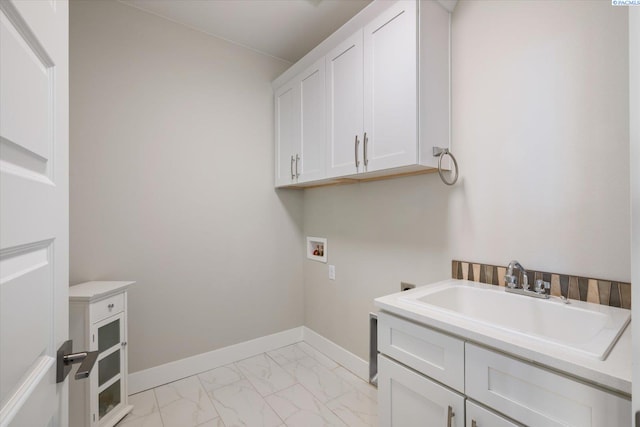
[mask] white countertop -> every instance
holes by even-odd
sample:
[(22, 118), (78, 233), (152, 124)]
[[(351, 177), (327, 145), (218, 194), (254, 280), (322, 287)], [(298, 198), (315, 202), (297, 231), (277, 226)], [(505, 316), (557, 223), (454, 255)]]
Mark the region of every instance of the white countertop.
[[(558, 346), (525, 339), (507, 331), (469, 320), (454, 314), (408, 303), (400, 298), (408, 296), (410, 292), (420, 292), (423, 286), (412, 290), (377, 298), (374, 303), (379, 309), (478, 344), (492, 348), (538, 365), (548, 367), (582, 379), (586, 381), (631, 396), (632, 366), (631, 325), (628, 325), (606, 359), (602, 360), (574, 353)], [(467, 282), (462, 280), (448, 279), (454, 282)], [(442, 281), (432, 285), (442, 285)]]
[(122, 292), (131, 285), (135, 283), (135, 281), (91, 281), (69, 287), (69, 300), (72, 302), (83, 302), (100, 300), (114, 294)]

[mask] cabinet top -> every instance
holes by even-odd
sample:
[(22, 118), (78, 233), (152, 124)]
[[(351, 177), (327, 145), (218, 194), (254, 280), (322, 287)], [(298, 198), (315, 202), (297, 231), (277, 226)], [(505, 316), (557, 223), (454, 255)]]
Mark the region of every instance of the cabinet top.
[(69, 287), (69, 300), (73, 302), (84, 302), (98, 300), (111, 295), (124, 292), (129, 286), (135, 283), (135, 281), (91, 281)]

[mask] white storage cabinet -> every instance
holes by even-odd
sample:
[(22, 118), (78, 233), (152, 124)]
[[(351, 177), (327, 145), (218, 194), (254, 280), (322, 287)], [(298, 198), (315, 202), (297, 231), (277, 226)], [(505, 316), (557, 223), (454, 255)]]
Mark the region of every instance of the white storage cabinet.
[(378, 348), (380, 352), (378, 359), (378, 383), (380, 423), (382, 427), (400, 427), (417, 425), (483, 427), (544, 426), (606, 427), (631, 426), (631, 403), (630, 399), (585, 383), (581, 380), (533, 365), (519, 359), (477, 345), (387, 313), (378, 314)]
[(276, 90), (275, 95), (276, 186), (283, 186), (323, 179), (325, 174), (325, 62), (324, 56), (310, 67), (280, 88)]
[[(432, 171), (438, 160), (431, 155), (433, 146), (449, 147), (449, 61), (450, 13), (438, 3), (430, 1), (403, 0), (373, 3), (299, 62), (306, 63), (315, 56), (318, 63), (275, 88), (276, 116), (276, 186), (311, 185), (343, 180), (373, 179), (385, 176)], [(312, 108), (305, 108), (305, 91), (300, 89), (300, 83), (309, 75), (319, 78), (310, 82), (307, 98)], [(299, 154), (298, 141), (308, 144), (313, 154)], [(323, 161), (316, 157), (319, 147), (325, 153)], [(317, 70), (326, 68), (323, 82)], [(326, 113), (322, 114), (316, 108), (326, 104)], [(326, 131), (315, 132), (320, 123), (324, 124)], [(316, 90), (322, 86), (326, 92), (321, 96)], [(293, 70), (301, 69), (302, 65), (294, 64)], [(314, 129), (305, 137), (305, 129)], [(442, 166), (449, 168), (446, 160)]]
[(95, 281), (69, 287), (70, 325), (70, 337), (73, 341), (73, 348), (100, 352), (88, 379), (70, 382), (70, 405), (69, 418), (71, 427), (112, 427), (131, 411), (133, 407), (128, 404), (127, 381), (127, 288), (135, 282)]

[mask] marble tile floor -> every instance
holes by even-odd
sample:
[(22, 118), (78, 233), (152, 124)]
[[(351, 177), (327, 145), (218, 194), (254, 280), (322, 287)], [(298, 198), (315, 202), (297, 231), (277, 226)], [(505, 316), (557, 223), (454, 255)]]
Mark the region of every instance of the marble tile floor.
[(119, 423), (116, 427), (232, 427), (241, 426), (254, 427), (377, 426), (377, 390), (361, 379), (306, 343), (301, 342), (265, 353), (130, 396), (130, 402), (134, 407), (133, 411)]

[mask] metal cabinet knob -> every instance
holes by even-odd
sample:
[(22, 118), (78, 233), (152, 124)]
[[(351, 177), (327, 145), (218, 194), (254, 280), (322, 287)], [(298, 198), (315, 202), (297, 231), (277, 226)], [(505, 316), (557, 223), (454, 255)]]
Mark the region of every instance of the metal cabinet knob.
[(127, 342), (125, 341), (121, 343), (121, 347), (122, 345), (123, 347), (127, 345)]
[(111, 304), (108, 304), (108, 309), (111, 310), (114, 308), (114, 304), (113, 303), (109, 303)]

